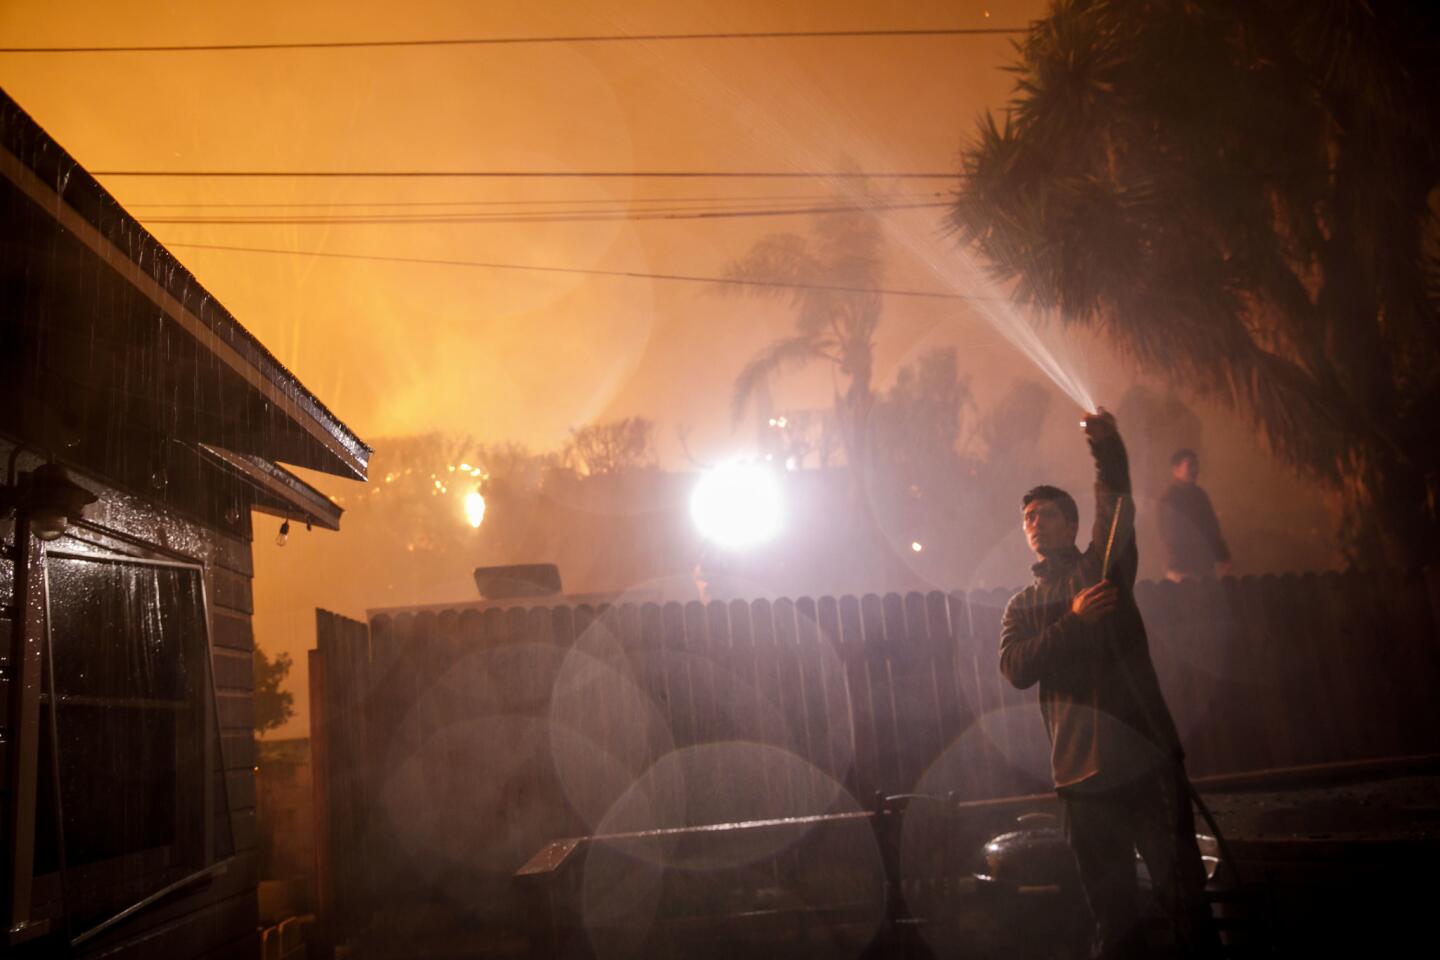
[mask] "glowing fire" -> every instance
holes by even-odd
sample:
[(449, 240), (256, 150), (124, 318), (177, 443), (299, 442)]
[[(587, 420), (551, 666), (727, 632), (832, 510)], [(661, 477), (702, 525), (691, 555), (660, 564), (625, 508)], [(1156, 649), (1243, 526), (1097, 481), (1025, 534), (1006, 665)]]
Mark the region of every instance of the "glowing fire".
[(483, 495), (477, 490), (473, 490), (464, 497), (464, 507), (466, 518), (472, 528), (479, 528), (484, 520), (486, 505)]

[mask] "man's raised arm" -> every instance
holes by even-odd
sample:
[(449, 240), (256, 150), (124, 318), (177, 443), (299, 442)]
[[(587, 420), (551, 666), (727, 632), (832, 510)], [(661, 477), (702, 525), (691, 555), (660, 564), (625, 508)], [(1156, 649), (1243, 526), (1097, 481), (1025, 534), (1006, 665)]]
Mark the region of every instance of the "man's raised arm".
[[(1138, 555), (1134, 534), (1134, 504), (1131, 492), (1127, 453), (1117, 428), (1114, 416), (1103, 409), (1085, 418), (1084, 425), (1096, 467), (1095, 501), (1096, 507), (1091, 543), (1086, 552), (1086, 565), (1095, 580), (1104, 578), (1130, 589), (1134, 584), (1138, 568)], [(1108, 546), (1109, 570), (1103, 570)], [(1115, 524), (1117, 509), (1121, 517)], [(1113, 543), (1111, 539), (1112, 524), (1114, 528)]]

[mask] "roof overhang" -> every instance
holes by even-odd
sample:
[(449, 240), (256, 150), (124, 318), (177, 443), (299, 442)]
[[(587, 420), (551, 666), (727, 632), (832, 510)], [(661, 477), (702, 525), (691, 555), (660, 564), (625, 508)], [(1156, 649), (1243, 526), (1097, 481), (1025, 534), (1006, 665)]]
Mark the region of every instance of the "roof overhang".
[(194, 276), (24, 112), (0, 90), (0, 219), (7, 225), (0, 240), (0, 369), (9, 383), (5, 424), (25, 438), (43, 434), (49, 447), (102, 443), (119, 429), (220, 448), (251, 461), (280, 461), (354, 479), (365, 479), (371, 451), (210, 295)]
[(284, 468), (262, 458), (233, 452), (202, 444), (200, 450), (229, 468), (248, 482), (254, 490), (252, 509), (288, 519), (297, 519), (326, 529), (337, 530), (343, 510), (326, 495)]

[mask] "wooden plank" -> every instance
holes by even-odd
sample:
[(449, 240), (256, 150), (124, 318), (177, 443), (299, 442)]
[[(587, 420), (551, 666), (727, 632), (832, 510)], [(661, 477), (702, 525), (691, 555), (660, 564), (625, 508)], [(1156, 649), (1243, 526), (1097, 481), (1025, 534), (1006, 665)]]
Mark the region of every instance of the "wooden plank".
[[(719, 722), (715, 675), (716, 669), (711, 656), (707, 627), (707, 610), (698, 600), (686, 603), (684, 610), (686, 651), (690, 658), (692, 708), (694, 742), (697, 747), (712, 744), (718, 739)], [(713, 782), (723, 776), (723, 772), (708, 764), (704, 774)], [(698, 822), (691, 809), (687, 814), (687, 825), (703, 821), (703, 815)], [(716, 783), (717, 790), (723, 785)]]
[(667, 675), (668, 651), (665, 644), (661, 606), (647, 602), (639, 608), (638, 647), (643, 655), (640, 675), (638, 679), (663, 728), (652, 731), (649, 752), (652, 764), (674, 748), (673, 719)]
[(529, 623), (527, 608), (517, 607), (508, 608), (505, 615), (505, 634), (506, 642), (515, 644), (530, 642)]
[[(756, 653), (757, 697), (762, 706), (760, 716), (762, 741), (769, 745), (808, 762), (802, 740), (804, 733), (804, 705), (797, 654), (793, 641), (793, 611), (789, 609), (791, 642), (784, 647), (780, 644), (776, 629), (776, 605), (765, 599), (758, 599), (751, 606), (751, 630)], [(808, 780), (799, 765), (787, 757), (779, 757), (777, 780), (782, 790), (777, 815), (799, 815), (813, 811)]]
[(341, 938), (363, 926), (373, 898), (382, 893), (372, 888), (372, 865), (389, 853), (383, 842), (384, 832), (374, 828), (369, 798), (378, 795), (370, 785), (382, 781), (388, 769), (393, 727), (387, 716), (397, 664), (402, 659), (399, 634), (411, 627), (406, 617), (377, 617), (372, 627), (330, 614), (325, 662), (326, 710), (331, 714), (328, 741), (328, 809), (332, 839), (330, 852), (334, 900), (332, 934)]
[[(413, 713), (423, 688), (422, 663), (418, 654), (426, 624), (418, 614), (403, 614), (396, 617), (394, 634), (397, 650), (383, 683), (380, 718), (387, 733), (387, 745), (383, 755), (383, 775), (370, 779), (371, 796), (383, 799), (384, 791), (403, 791), (402, 796), (424, 796), (417, 789), (425, 774), (418, 760), (423, 746), (423, 732)], [(410, 817), (394, 818), (390, 806), (379, 805), (372, 811), (373, 823), (367, 834), (373, 841), (372, 849), (379, 851), (375, 861), (386, 866), (384, 871), (376, 871), (376, 884), (372, 894), (375, 903), (384, 903), (404, 894), (412, 884), (422, 882), (419, 865), (410, 861), (405, 848), (406, 835), (400, 830), (409, 823)], [(362, 909), (362, 891), (357, 888), (352, 908), (351, 929), (360, 930), (368, 918), (368, 904)], [(429, 811), (416, 810), (413, 816), (427, 816)]]
[[(576, 635), (574, 609), (567, 606), (558, 606), (546, 612), (549, 618), (549, 636), (558, 657), (563, 657), (572, 653), (575, 649)], [(575, 836), (587, 834), (593, 831), (595, 825), (587, 821), (583, 812), (567, 801), (562, 819), (568, 826), (569, 835)], [(555, 723), (556, 713), (552, 706), (550, 722)], [(552, 753), (551, 758), (552, 769), (556, 766)]]
[[(568, 692), (567, 714), (574, 731), (591, 739), (597, 747), (615, 757), (622, 755), (619, 745), (623, 736), (611, 690), (602, 681), (603, 674), (597, 672), (594, 666), (580, 659), (583, 682), (570, 685)], [(587, 604), (574, 606), (574, 638), (572, 655), (604, 663), (607, 651), (606, 635), (608, 631), (601, 620), (601, 612)], [(598, 816), (604, 811), (596, 810), (593, 815)]]
[(950, 623), (948, 598), (941, 591), (931, 591), (923, 597), (926, 643), (933, 652), (933, 667), (942, 750), (948, 749), (960, 736), (965, 728), (964, 709), (955, 680), (956, 662), (959, 658), (959, 641)]
[(224, 648), (250, 653), (253, 648), (253, 630), (250, 615), (218, 609), (211, 607), (210, 627), (213, 647)]
[(1440, 636), (1431, 614), (1428, 586), (1423, 571), (1409, 571), (1378, 577), (1375, 581), (1387, 619), (1384, 632), (1389, 641), (1372, 651), (1373, 674), (1389, 689), (1390, 725), (1377, 733), (1377, 752), (1386, 754), (1431, 752), (1440, 749), (1440, 706), (1429, 683), (1419, 679), (1440, 676)]
[(483, 634), (483, 619), (481, 611), (476, 609), (469, 609), (460, 613), (458, 620), (457, 633), (461, 649), (460, 655), (465, 655), (472, 651), (482, 642)]
[(547, 647), (553, 647), (556, 643), (556, 639), (553, 629), (553, 620), (551, 612), (547, 607), (529, 607), (526, 613), (526, 621), (525, 632), (528, 641), (537, 645)]
[(248, 694), (254, 687), (254, 667), (253, 654), (218, 648), (212, 652), (215, 685), (218, 689)]
[(210, 605), (249, 615), (253, 613), (253, 591), (250, 577), (227, 570), (211, 566), (205, 568), (205, 576), (207, 596)]
[[(711, 744), (725, 743), (739, 739), (736, 721), (742, 708), (738, 699), (738, 688), (734, 652), (730, 635), (729, 604), (716, 599), (705, 606), (704, 631), (707, 660), (711, 676), (712, 713)], [(717, 802), (710, 814), (702, 814), (714, 822), (735, 818), (742, 802), (741, 795), (754, 771), (735, 768), (733, 749), (713, 750), (706, 751), (706, 759), (714, 764), (701, 769), (714, 769), (709, 781), (717, 785), (713, 797)]]
[[(730, 677), (728, 710), (732, 727), (731, 739), (747, 744), (765, 744), (766, 738), (762, 715), (769, 707), (760, 693), (757, 657), (752, 628), (750, 603), (742, 599), (734, 599), (727, 605), (729, 643), (727, 647)], [(759, 763), (746, 770), (733, 770), (732, 776), (742, 789), (737, 791), (735, 816), (747, 819), (776, 815), (784, 806), (783, 791), (777, 779), (781, 774), (770, 751), (762, 749), (758, 753)]]
[(1293, 737), (1289, 751), (1291, 765), (1297, 765), (1339, 759), (1358, 759), (1365, 751), (1350, 732), (1357, 724), (1340, 713), (1346, 699), (1347, 671), (1336, 671), (1337, 639), (1329, 623), (1321, 615), (1318, 577), (1313, 573), (1298, 576), (1290, 573), (1280, 579), (1278, 601), (1281, 605), (1281, 620), (1287, 628), (1276, 642), (1285, 649), (1288, 677), (1278, 677), (1276, 682)]
[[(796, 678), (793, 683), (787, 682), (787, 704), (798, 711), (798, 716), (792, 715), (792, 737), (801, 756), (814, 767), (830, 776), (836, 776), (836, 764), (831, 754), (821, 666), (818, 657), (817, 625), (815, 621), (813, 601), (804, 600), (797, 602), (783, 597), (773, 605), (772, 614), (775, 624), (776, 644), (784, 659), (793, 663)], [(812, 792), (809, 807), (829, 802)], [(817, 813), (823, 810), (809, 810)]]
[(351, 776), (341, 784), (348, 785), (351, 806), (350, 823), (355, 850), (352, 894), (357, 900), (357, 911), (366, 916), (374, 909), (375, 899), (374, 883), (379, 864), (373, 853), (378, 788), (368, 775), (373, 768), (371, 760), (370, 729), (363, 719), (375, 692), (375, 682), (371, 669), (372, 642), (369, 627), (362, 622), (342, 618), (340, 622), (342, 645), (339, 651), (342, 655), (340, 675), (343, 681), (342, 721), (343, 741), (345, 745), (344, 761), (350, 765)]
[[(860, 599), (852, 596), (844, 596), (838, 600), (838, 640), (845, 669), (846, 687), (851, 708), (855, 753), (855, 793), (860, 803), (867, 806), (872, 802), (874, 794), (884, 787), (874, 709), (866, 662), (866, 650)], [(823, 598), (820, 606), (823, 628), (826, 610)]]
[(224, 816), (229, 821), (233, 850), (237, 853), (253, 850), (258, 844), (258, 820), (256, 808), (234, 810)]
[(1002, 675), (999, 668), (999, 650), (1003, 613), (1009, 598), (1008, 591), (972, 591), (966, 598), (971, 623), (973, 666), (972, 670), (976, 685), (978, 710), (976, 719), (985, 732), (983, 749), (995, 759), (987, 765), (989, 776), (988, 781), (977, 785), (976, 798), (1010, 795), (1035, 791), (1040, 786), (1034, 778), (1023, 773), (1024, 752), (1030, 744), (1024, 729), (1022, 709), (1037, 709), (1031, 701), (1036, 691), (1016, 691)]
[[(610, 672), (604, 675), (603, 694), (614, 725), (615, 737), (608, 744), (622, 760), (630, 777), (638, 776), (648, 764), (648, 718), (643, 704), (636, 697), (639, 691), (631, 658), (634, 645), (638, 643), (638, 617), (628, 618), (625, 610), (635, 611), (632, 604), (605, 604), (600, 611), (600, 620), (603, 631), (603, 646), (599, 651), (603, 662)], [(522, 856), (529, 856), (533, 851), (526, 850)]]
[(884, 602), (879, 595), (867, 594), (861, 598), (861, 621), (864, 640), (864, 667), (870, 693), (877, 754), (877, 790), (888, 794), (902, 792), (908, 789), (901, 766), (901, 741), (895, 709), (891, 668), (892, 662), (899, 653), (900, 637), (887, 635)]
[(669, 726), (674, 745), (677, 749), (692, 746), (696, 741), (694, 700), (691, 691), (691, 657), (687, 649), (685, 629), (685, 610), (679, 603), (671, 602), (663, 605), (660, 612), (661, 641), (664, 661), (665, 687), (667, 693)]
[(897, 594), (887, 594), (883, 600), (885, 630), (891, 653), (889, 666), (902, 792), (912, 792), (917, 789), (924, 774), (942, 753), (938, 699), (934, 678), (934, 655), (928, 642), (924, 597), (916, 592), (903, 597)]
[[(612, 700), (619, 709), (624, 757), (632, 782), (640, 777), (656, 758), (652, 741), (657, 739), (658, 718), (655, 707), (644, 692), (644, 654), (641, 644), (638, 608), (632, 602), (608, 606), (603, 619), (610, 635), (608, 661), (615, 674), (610, 684), (614, 687)], [(534, 851), (526, 850), (526, 857)]]
[(254, 770), (252, 769), (231, 770), (225, 773), (225, 785), (229, 805), (232, 810), (255, 807), (256, 801), (256, 787)]
[(253, 731), (254, 725), (254, 708), (253, 695), (249, 693), (239, 693), (224, 691), (216, 691), (217, 724), (223, 733), (236, 730)]
[(460, 612), (453, 608), (437, 612), (437, 642), (442, 652), (440, 659), (441, 670), (447, 670), (453, 666), (459, 656), (460, 648)]
[[(1255, 770), (1286, 766), (1286, 731), (1281, 729), (1290, 723), (1276, 690), (1276, 682), (1285, 675), (1276, 667), (1283, 663), (1284, 655), (1278, 651), (1281, 622), (1272, 623), (1272, 598), (1277, 577), (1247, 577), (1237, 581), (1236, 604), (1244, 640), (1237, 652), (1237, 674), (1251, 679), (1245, 696), (1255, 710), (1230, 742), (1230, 755), (1234, 770)], [(1216, 773), (1230, 773), (1229, 769)]]
[(238, 732), (224, 733), (221, 737), (221, 750), (224, 769), (247, 768), (254, 767), (256, 763), (256, 750), (253, 729)]
[(317, 649), (307, 651), (311, 730), (310, 739), (312, 786), (311, 822), (315, 856), (313, 887), (318, 924), (329, 942), (336, 943), (337, 921), (336, 914), (334, 840), (334, 820), (331, 813), (332, 798), (330, 788), (332, 761), (329, 745), (334, 713), (329, 704), (326, 680), (328, 669), (324, 638), (329, 629), (325, 612), (317, 613)]
[(806, 621), (814, 626), (815, 658), (821, 672), (824, 695), (824, 715), (833, 765), (832, 774), (850, 793), (858, 796), (860, 791), (855, 712), (851, 698), (845, 649), (840, 623), (839, 603), (832, 597), (822, 597), (817, 601), (803, 599), (796, 604), (797, 622), (803, 650)]
[(983, 693), (980, 676), (980, 659), (977, 653), (978, 641), (972, 630), (968, 598), (963, 592), (953, 591), (945, 595), (946, 617), (950, 625), (954, 650), (951, 679), (956, 691), (960, 735), (969, 737), (965, 746), (967, 762), (964, 780), (957, 783), (957, 793), (966, 798), (996, 795), (992, 792), (997, 784), (995, 767), (996, 756), (993, 750), (975, 748), (984, 742), (971, 732), (977, 726), (984, 712)]
[(711, 667), (714, 701), (714, 723), (712, 743), (736, 739), (738, 732), (735, 723), (739, 710), (735, 701), (736, 691), (734, 654), (730, 630), (728, 602), (715, 600), (705, 606), (704, 634), (708, 661)]
[(1203, 577), (1178, 584), (1167, 581), (1136, 584), (1135, 595), (1143, 616), (1161, 689), (1175, 719), (1191, 771), (1214, 770), (1215, 758), (1221, 754), (1225, 720), (1217, 711), (1217, 706), (1235, 695), (1227, 687), (1230, 670), (1226, 659), (1231, 656), (1235, 645), (1233, 615), (1228, 606), (1229, 597), (1221, 580)]
[(482, 634), (487, 645), (498, 645), (506, 641), (506, 628), (504, 611), (498, 608), (488, 608), (482, 612)]

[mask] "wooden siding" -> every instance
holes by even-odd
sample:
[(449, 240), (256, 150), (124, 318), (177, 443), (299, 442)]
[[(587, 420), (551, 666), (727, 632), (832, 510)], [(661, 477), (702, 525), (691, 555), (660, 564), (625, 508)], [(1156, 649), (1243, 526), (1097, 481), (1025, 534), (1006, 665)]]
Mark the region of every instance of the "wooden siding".
[[(248, 955), (258, 952), (255, 930), (258, 926), (253, 723), (253, 633), (250, 622), (252, 569), (247, 519), (242, 536), (221, 532), (75, 473), (76, 479), (99, 494), (101, 500), (86, 511), (87, 525), (76, 533), (92, 543), (123, 554), (198, 563), (204, 570), (216, 695), (216, 714), (235, 856), (226, 873), (168, 902), (146, 910), (83, 946), (76, 956), (99, 955), (125, 957), (157, 956), (194, 957), (243, 948)], [(5, 589), (9, 591), (14, 569), (5, 567)], [(9, 803), (9, 783), (0, 795)], [(31, 466), (22, 455), (21, 470)], [(8, 639), (0, 656), (8, 656)]]

